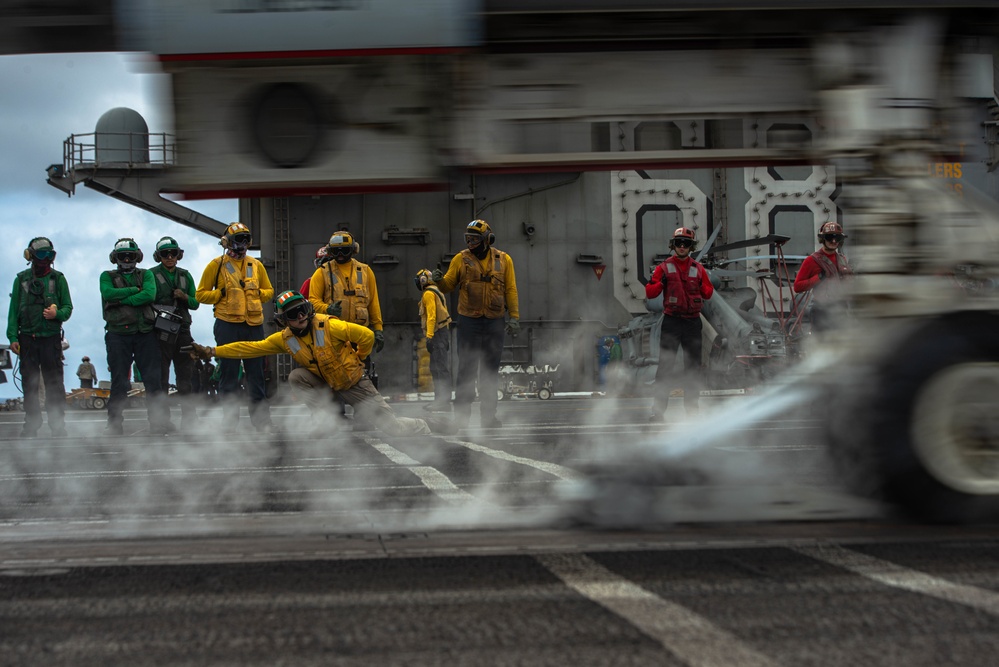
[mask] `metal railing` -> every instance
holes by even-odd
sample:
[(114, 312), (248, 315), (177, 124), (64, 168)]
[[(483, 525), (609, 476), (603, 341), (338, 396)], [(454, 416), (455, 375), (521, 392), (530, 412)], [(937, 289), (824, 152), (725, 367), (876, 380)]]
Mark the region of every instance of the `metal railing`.
[(126, 166), (130, 168), (161, 168), (174, 166), (176, 158), (176, 143), (174, 135), (164, 133), (100, 132), (101, 133), (74, 134), (64, 141), (63, 154), (63, 165), (65, 172), (69, 173), (78, 168), (93, 168)]

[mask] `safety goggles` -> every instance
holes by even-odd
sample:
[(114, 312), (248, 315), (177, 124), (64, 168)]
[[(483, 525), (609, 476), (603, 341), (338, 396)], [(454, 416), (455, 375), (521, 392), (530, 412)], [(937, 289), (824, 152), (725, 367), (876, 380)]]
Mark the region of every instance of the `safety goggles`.
[(482, 235), (478, 234), (465, 234), (464, 238), (466, 245), (477, 245), (481, 244), (483, 240)]
[(690, 248), (693, 246), (693, 242), (688, 239), (678, 239), (673, 242), (674, 247), (681, 248)]
[(343, 257), (352, 254), (352, 248), (348, 246), (342, 246), (340, 247), (331, 248), (329, 252), (331, 252), (333, 256)]
[(252, 237), (249, 233), (240, 233), (232, 236), (232, 243), (240, 245), (248, 245), (251, 243)]
[(841, 243), (844, 239), (846, 235), (834, 233), (828, 233), (824, 234), (820, 237), (823, 241), (832, 242)]
[(284, 316), (288, 321), (301, 319), (308, 317), (308, 305), (303, 304), (292, 307), (283, 312)]
[(179, 257), (179, 250), (175, 249), (170, 249), (168, 250), (163, 250), (159, 251), (160, 257), (166, 259), (173, 259)]
[(117, 252), (116, 255), (116, 263), (131, 263), (137, 261), (138, 257), (137, 253), (131, 252)]
[(34, 257), (39, 260), (51, 260), (55, 258), (55, 251), (48, 249), (44, 249), (42, 250), (37, 250), (33, 252)]

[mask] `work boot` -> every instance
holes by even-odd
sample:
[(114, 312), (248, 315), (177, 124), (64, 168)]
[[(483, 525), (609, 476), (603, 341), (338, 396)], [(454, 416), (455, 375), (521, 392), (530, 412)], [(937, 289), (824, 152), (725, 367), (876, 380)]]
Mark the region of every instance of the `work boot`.
[(452, 420), (437, 416), (429, 415), (424, 420), (434, 434), (449, 435), (454, 435), (458, 433), (458, 428)]
[(38, 428), (37, 426), (33, 427), (26, 424), (25, 423), (20, 434), (20, 438), (29, 439), (37, 437)]
[(124, 434), (123, 429), (123, 424), (120, 422), (108, 422), (105, 428), (104, 433), (106, 435), (117, 435), (119, 436)]
[(455, 424), (460, 430), (468, 427), (470, 417), (471, 407), (470, 405), (454, 405), (454, 415), (453, 419)]
[(276, 424), (269, 420), (263, 421), (253, 425), (253, 427), (256, 432), (261, 434), (274, 435), (278, 434), (280, 431)]
[(177, 428), (171, 421), (167, 420), (167, 421), (154, 424), (150, 424), (149, 431), (151, 435), (168, 435), (176, 432)]

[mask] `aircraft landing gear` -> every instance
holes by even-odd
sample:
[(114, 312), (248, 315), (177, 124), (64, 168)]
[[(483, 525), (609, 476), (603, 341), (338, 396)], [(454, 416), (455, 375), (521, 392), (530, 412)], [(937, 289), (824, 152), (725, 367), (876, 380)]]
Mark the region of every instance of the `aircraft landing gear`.
[(952, 313), (921, 326), (892, 348), (886, 359), (867, 371), (867, 377), (840, 389), (840, 395), (849, 397), (842, 401), (835, 400), (827, 414), (832, 453), (843, 474), (860, 484), (861, 490), (897, 504), (910, 513), (924, 520), (967, 523), (994, 520), (999, 516), (999, 335), (999, 317), (985, 313)]

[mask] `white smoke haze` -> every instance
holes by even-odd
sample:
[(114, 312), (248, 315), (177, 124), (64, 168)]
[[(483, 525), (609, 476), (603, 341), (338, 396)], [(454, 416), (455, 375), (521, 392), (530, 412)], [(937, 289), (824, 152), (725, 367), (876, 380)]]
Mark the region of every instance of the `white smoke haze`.
[[(774, 507), (800, 504), (807, 519), (808, 499), (799, 497), (815, 471), (797, 469), (777, 456), (759, 456), (753, 449), (779, 445), (780, 432), (771, 424), (814, 402), (840, 353), (821, 349), (756, 394), (726, 398), (702, 397), (700, 414), (688, 418), (680, 400), (672, 399), (663, 425), (646, 424), (652, 398), (617, 397), (612, 381), (605, 398), (578, 399), (583, 422), (557, 441), (537, 440), (554, 449), (517, 447), (535, 441), (532, 429), (544, 434), (545, 424), (515, 424), (521, 413), (507, 401), (500, 404), (508, 429), (478, 429), (478, 409), (473, 409), (472, 428), (456, 436), (389, 437), (378, 431), (353, 433), (345, 420), (333, 421), (328, 433), (309, 436), (317, 424), (285, 391), (272, 404), (272, 415), (284, 435), (269, 437), (253, 432), (244, 406), (238, 425), (225, 421), (232, 412), (221, 404), (198, 404), (201, 420), (197, 435), (103, 437), (104, 412), (69, 412), (89, 419), (71, 421), (76, 439), (9, 442), (0, 458), (0, 482), (6, 490), (0, 503), (0, 522), (45, 531), (39, 519), (52, 520), (51, 530), (65, 531), (58, 518), (117, 537), (213, 534), (245, 531), (354, 533), (549, 527), (580, 523), (598, 527), (660, 526), (679, 521), (762, 520), (773, 517)], [(146, 429), (144, 410), (127, 410), (126, 432)], [(411, 416), (418, 411), (397, 406), (397, 414)]]
[[(837, 381), (840, 366), (849, 348), (826, 343), (809, 352), (805, 359), (750, 395), (719, 398), (702, 396), (698, 415), (688, 416), (680, 401), (672, 397), (663, 424), (650, 425), (638, 436), (631, 429), (635, 419), (644, 420), (649, 412), (627, 413), (621, 408), (624, 402), (613, 396), (592, 403), (592, 411), (587, 414), (586, 423), (594, 427), (617, 425), (622, 429), (592, 446), (585, 479), (564, 484), (559, 494), (571, 517), (599, 527), (641, 527), (693, 521), (737, 521), (788, 518), (799, 505), (802, 519), (815, 519), (818, 505), (813, 493), (817, 470), (800, 468), (794, 460), (777, 456), (761, 456), (752, 452), (784, 447), (776, 420), (810, 418), (815, 405)], [(802, 446), (825, 446), (821, 421), (815, 421), (814, 440)], [(857, 511), (873, 511), (858, 499)], [(846, 487), (835, 481), (831, 488), (841, 493)], [(829, 459), (820, 456), (822, 464), (828, 467)], [(821, 483), (831, 484), (826, 473)]]

